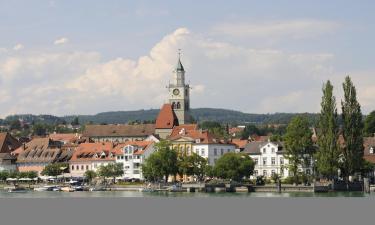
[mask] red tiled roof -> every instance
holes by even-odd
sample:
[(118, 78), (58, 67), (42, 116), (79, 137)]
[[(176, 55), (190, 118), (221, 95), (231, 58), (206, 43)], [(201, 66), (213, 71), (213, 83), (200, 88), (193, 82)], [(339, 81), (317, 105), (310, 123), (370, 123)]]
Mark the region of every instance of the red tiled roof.
[(177, 118), (172, 108), (171, 104), (164, 104), (161, 109), (157, 117), (155, 127), (157, 129), (172, 129), (178, 122)]
[(54, 134), (50, 134), (49, 137), (51, 139), (54, 141), (69, 142), (73, 142), (78, 139), (80, 135), (79, 134), (67, 133), (52, 133)]
[(250, 142), (247, 140), (236, 139), (232, 139), (232, 140), (231, 142), (237, 146), (239, 148), (245, 148), (246, 144)]
[[(105, 142), (101, 143), (83, 143), (79, 145), (73, 154), (71, 161), (101, 161), (105, 160), (106, 161), (111, 160), (115, 160), (115, 158), (110, 156), (112, 155), (110, 154), (115, 155), (115, 152), (113, 147), (113, 143), (109, 142)], [(100, 157), (103, 152), (105, 155), (104, 157)], [(99, 156), (96, 159), (95, 155)]]
[(176, 140), (180, 138), (187, 137), (193, 139), (194, 141), (199, 140), (199, 143), (206, 144), (232, 144), (218, 138), (217, 138), (208, 131), (206, 130), (203, 131), (198, 129), (198, 126), (195, 124), (189, 124), (185, 125), (181, 125), (174, 128), (173, 129), (172, 133), (169, 137), (168, 139), (174, 141), (172, 140)]
[(198, 132), (198, 125), (196, 124), (185, 124), (183, 125), (175, 126), (172, 131), (170, 137), (173, 138), (173, 137), (178, 135), (183, 131), (187, 135), (191, 133), (192, 134)]

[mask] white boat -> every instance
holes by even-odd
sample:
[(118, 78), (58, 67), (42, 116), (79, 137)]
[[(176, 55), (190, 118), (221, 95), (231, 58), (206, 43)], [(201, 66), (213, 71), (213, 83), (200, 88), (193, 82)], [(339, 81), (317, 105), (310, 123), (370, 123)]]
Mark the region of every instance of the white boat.
[(53, 191), (54, 188), (56, 188), (56, 186), (47, 185), (49, 186), (46, 186), (34, 188), (34, 191)]

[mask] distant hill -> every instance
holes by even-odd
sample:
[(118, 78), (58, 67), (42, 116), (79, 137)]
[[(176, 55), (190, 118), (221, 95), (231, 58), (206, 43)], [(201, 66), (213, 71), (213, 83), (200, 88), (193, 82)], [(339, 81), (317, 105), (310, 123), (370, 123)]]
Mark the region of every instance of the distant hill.
[[(79, 118), (80, 123), (87, 123), (91, 122), (97, 124), (101, 124), (105, 123), (109, 124), (126, 123), (133, 121), (154, 121), (160, 109), (151, 109), (149, 110), (125, 111), (104, 112), (93, 115), (75, 115), (59, 117), (51, 115), (33, 115), (29, 114), (25, 115), (13, 115), (5, 118), (6, 122), (21, 118), (26, 122), (41, 122), (50, 124), (66, 122), (70, 123), (75, 117)], [(196, 121), (200, 122), (205, 121), (215, 121), (223, 123), (238, 124), (246, 124), (250, 123), (259, 124), (287, 124), (293, 116), (302, 115), (298, 113), (284, 113), (262, 114), (257, 114), (245, 113), (238, 111), (224, 109), (204, 108), (191, 109), (192, 115)], [(317, 119), (317, 114), (311, 113), (304, 113), (309, 119), (311, 123), (315, 123)]]

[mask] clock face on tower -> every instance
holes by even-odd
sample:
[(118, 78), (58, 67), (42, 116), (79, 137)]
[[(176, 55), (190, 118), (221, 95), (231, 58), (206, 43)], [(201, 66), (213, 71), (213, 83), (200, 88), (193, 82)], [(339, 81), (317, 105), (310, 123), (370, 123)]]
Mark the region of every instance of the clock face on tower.
[(174, 89), (173, 92), (174, 95), (179, 95), (180, 92), (179, 89)]

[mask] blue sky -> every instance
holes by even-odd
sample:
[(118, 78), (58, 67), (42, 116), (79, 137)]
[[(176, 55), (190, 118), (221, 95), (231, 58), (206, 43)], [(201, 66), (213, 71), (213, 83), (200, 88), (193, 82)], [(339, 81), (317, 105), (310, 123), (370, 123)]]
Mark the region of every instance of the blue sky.
[(322, 83), (331, 78), (336, 88), (337, 100), (341, 98), (341, 83), (346, 74), (350, 74), (357, 86), (359, 98), (365, 113), (375, 109), (374, 47), (375, 33), (375, 3), (371, 1), (197, 1), (72, 1), (45, 0), (33, 1), (0, 1), (0, 116), (16, 113), (51, 113), (59, 115), (74, 114), (93, 114), (101, 111), (158, 108), (166, 99), (165, 85), (172, 79), (177, 49), (183, 48), (183, 62), (187, 70), (187, 76), (193, 86), (191, 107), (219, 107), (257, 113), (319, 111)]

